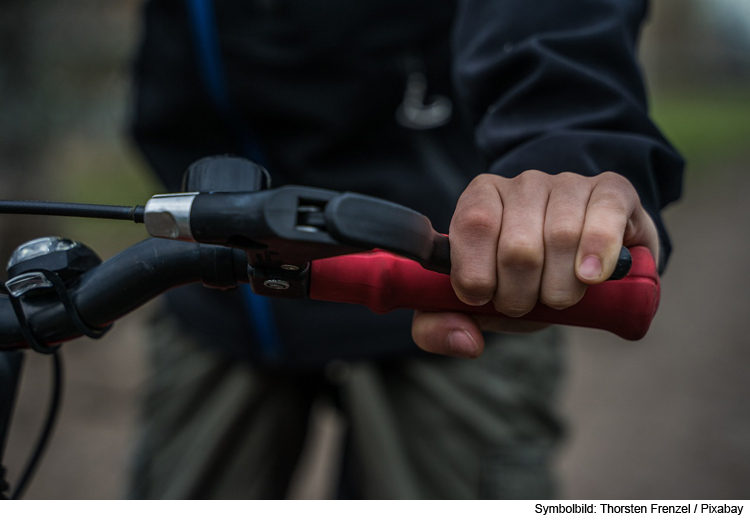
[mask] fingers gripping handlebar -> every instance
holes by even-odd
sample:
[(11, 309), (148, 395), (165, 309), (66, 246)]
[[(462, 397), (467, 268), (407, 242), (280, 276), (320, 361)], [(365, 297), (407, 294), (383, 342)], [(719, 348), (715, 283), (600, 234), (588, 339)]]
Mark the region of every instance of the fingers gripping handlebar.
[[(478, 315), (505, 316), (497, 312), (491, 302), (483, 306), (469, 306), (460, 301), (452, 288), (449, 276), (424, 269), (416, 262), (381, 251), (375, 251), (315, 261), (311, 264), (310, 299), (363, 304), (379, 314), (398, 308), (418, 309), (425, 311), (455, 311)], [(655, 264), (650, 252), (644, 247), (631, 248), (633, 264), (629, 274), (622, 279), (588, 287), (583, 299), (573, 306), (562, 310), (556, 310), (538, 303), (532, 311), (520, 318), (529, 321), (602, 329), (629, 340), (637, 340), (645, 335), (658, 307), (660, 287)]]

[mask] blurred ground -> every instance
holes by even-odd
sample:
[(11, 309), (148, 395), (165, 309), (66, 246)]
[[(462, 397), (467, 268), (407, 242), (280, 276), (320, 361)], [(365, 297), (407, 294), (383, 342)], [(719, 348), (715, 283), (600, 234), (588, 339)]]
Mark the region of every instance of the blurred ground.
[[(692, 25), (704, 18), (693, 1), (663, 0), (654, 4), (654, 22), (647, 32), (643, 55), (653, 91), (655, 118), (689, 160), (686, 198), (666, 214), (676, 248), (663, 284), (662, 305), (649, 335), (640, 342), (630, 343), (597, 331), (571, 330), (568, 373), (560, 404), (569, 420), (569, 437), (557, 463), (563, 495), (569, 498), (748, 498), (750, 492), (750, 341), (746, 328), (750, 312), (747, 234), (750, 222), (748, 165), (750, 161), (750, 80), (747, 57), (733, 52), (705, 27)], [(30, 40), (25, 60), (33, 65), (13, 88), (1, 83), (0, 186), (1, 197), (53, 198), (108, 203), (140, 203), (156, 189), (143, 168), (121, 142), (127, 94), (127, 60), (135, 41), (137, 0), (118, 0), (109, 4), (77, 0), (75, 10), (54, 7), (36, 0), (0, 0), (0, 6), (22, 10), (18, 16), (42, 37)], [(143, 323), (151, 308), (147, 307), (120, 321), (101, 342), (79, 341), (65, 346), (67, 397), (54, 439), (27, 497), (31, 498), (114, 498), (122, 496), (127, 462), (134, 438), (138, 391), (146, 376)], [(6, 458), (14, 482), (44, 414), (49, 375), (45, 358), (30, 354)], [(140, 227), (107, 222), (54, 222), (43, 225), (0, 223), (4, 238), (61, 234), (85, 241), (106, 257), (145, 235)], [(314, 435), (325, 447), (313, 446), (305, 463), (309, 471), (294, 485), (293, 497), (330, 497), (330, 475), (340, 419), (321, 408)], [(21, 131), (33, 146), (20, 151), (11, 140), (20, 133), (14, 123), (20, 119), (28, 126)], [(1, 18), (2, 27), (23, 27)]]

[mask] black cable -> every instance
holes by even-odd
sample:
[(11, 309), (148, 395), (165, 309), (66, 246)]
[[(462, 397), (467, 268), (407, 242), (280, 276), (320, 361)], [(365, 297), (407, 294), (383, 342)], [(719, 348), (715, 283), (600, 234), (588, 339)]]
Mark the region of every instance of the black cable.
[(126, 220), (142, 223), (144, 222), (144, 207), (140, 205), (136, 206), (123, 206), (92, 204), (34, 201), (0, 200), (0, 213), (11, 214), (26, 214), (96, 218)]
[(44, 427), (38, 439), (34, 450), (27, 463), (24, 471), (17, 486), (11, 495), (11, 499), (19, 499), (23, 496), (40, 461), (51, 436), (52, 431), (54, 427), (60, 407), (63, 385), (63, 374), (62, 359), (59, 351), (55, 351), (51, 355), (53, 359), (52, 386), (52, 391), (50, 403)]

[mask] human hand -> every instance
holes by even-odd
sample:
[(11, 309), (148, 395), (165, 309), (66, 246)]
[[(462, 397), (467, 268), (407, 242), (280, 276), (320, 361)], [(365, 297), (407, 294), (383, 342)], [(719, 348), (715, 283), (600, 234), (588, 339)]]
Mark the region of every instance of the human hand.
[[(451, 283), (459, 299), (468, 305), (482, 305), (492, 301), (496, 310), (512, 318), (526, 314), (539, 302), (557, 310), (573, 306), (583, 297), (587, 286), (604, 282), (613, 272), (622, 246), (646, 246), (658, 262), (659, 240), (654, 222), (642, 207), (635, 189), (623, 176), (609, 172), (592, 177), (569, 173), (551, 175), (538, 171), (527, 171), (512, 179), (489, 174), (477, 176), (459, 198), (449, 231), (451, 246)], [(476, 317), (454, 312), (418, 312), (413, 319), (412, 334), (415, 343), (426, 351), (460, 357), (478, 357), (485, 348), (481, 330), (501, 332), (526, 332), (539, 330), (547, 325), (520, 320), (491, 317)]]

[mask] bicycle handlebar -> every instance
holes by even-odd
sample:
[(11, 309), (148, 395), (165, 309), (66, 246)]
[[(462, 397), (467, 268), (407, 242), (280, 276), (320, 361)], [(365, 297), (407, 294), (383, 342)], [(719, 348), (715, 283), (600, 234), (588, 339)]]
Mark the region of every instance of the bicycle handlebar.
[[(214, 157), (195, 162), (186, 172), (186, 193), (153, 196), (144, 209), (128, 208), (134, 219), (142, 217), (151, 236), (159, 237), (143, 241), (87, 271), (67, 286), (67, 308), (45, 291), (15, 294), (23, 297), (23, 314), (18, 314), (19, 302), (0, 295), (0, 349), (25, 348), (34, 339), (49, 346), (101, 328), (172, 287), (199, 281), (218, 289), (235, 287), (239, 282), (249, 282), (256, 293), (289, 298), (309, 296), (314, 299), (362, 304), (379, 313), (401, 308), (435, 311), (453, 311), (502, 317), (490, 303), (480, 307), (467, 306), (456, 297), (450, 282), (450, 251), (448, 237), (436, 233), (427, 217), (397, 204), (365, 195), (298, 186), (262, 190), (270, 181), (263, 168), (240, 158)], [(648, 249), (638, 246), (629, 252), (623, 249), (612, 281), (588, 287), (582, 301), (561, 311), (539, 304), (522, 319), (538, 322), (600, 328), (634, 341), (647, 332), (659, 304), (660, 285), (655, 263)], [(9, 272), (33, 271), (35, 263), (15, 264)], [(21, 328), (24, 314), (28, 324)]]
[[(241, 250), (211, 245), (161, 239), (148, 239), (137, 244), (87, 272), (68, 290), (82, 320), (91, 327), (102, 328), (171, 288), (201, 281), (214, 288), (226, 288), (249, 281), (246, 254)], [(378, 250), (312, 261), (308, 279), (310, 299), (363, 304), (378, 314), (401, 308), (434, 311), (458, 311), (472, 314), (505, 317), (490, 304), (480, 307), (465, 305), (455, 296), (448, 275), (426, 270), (414, 261), (383, 251)], [(647, 331), (659, 303), (659, 281), (654, 262), (646, 248), (632, 248), (633, 266), (626, 278), (589, 287), (583, 299), (572, 307), (558, 311), (539, 304), (522, 320), (604, 329), (629, 340), (641, 339)], [(23, 302), (26, 315), (36, 338), (50, 345), (78, 337), (82, 334), (72, 323), (61, 304), (48, 299), (31, 297)], [(0, 350), (28, 347), (7, 296), (0, 296)]]

